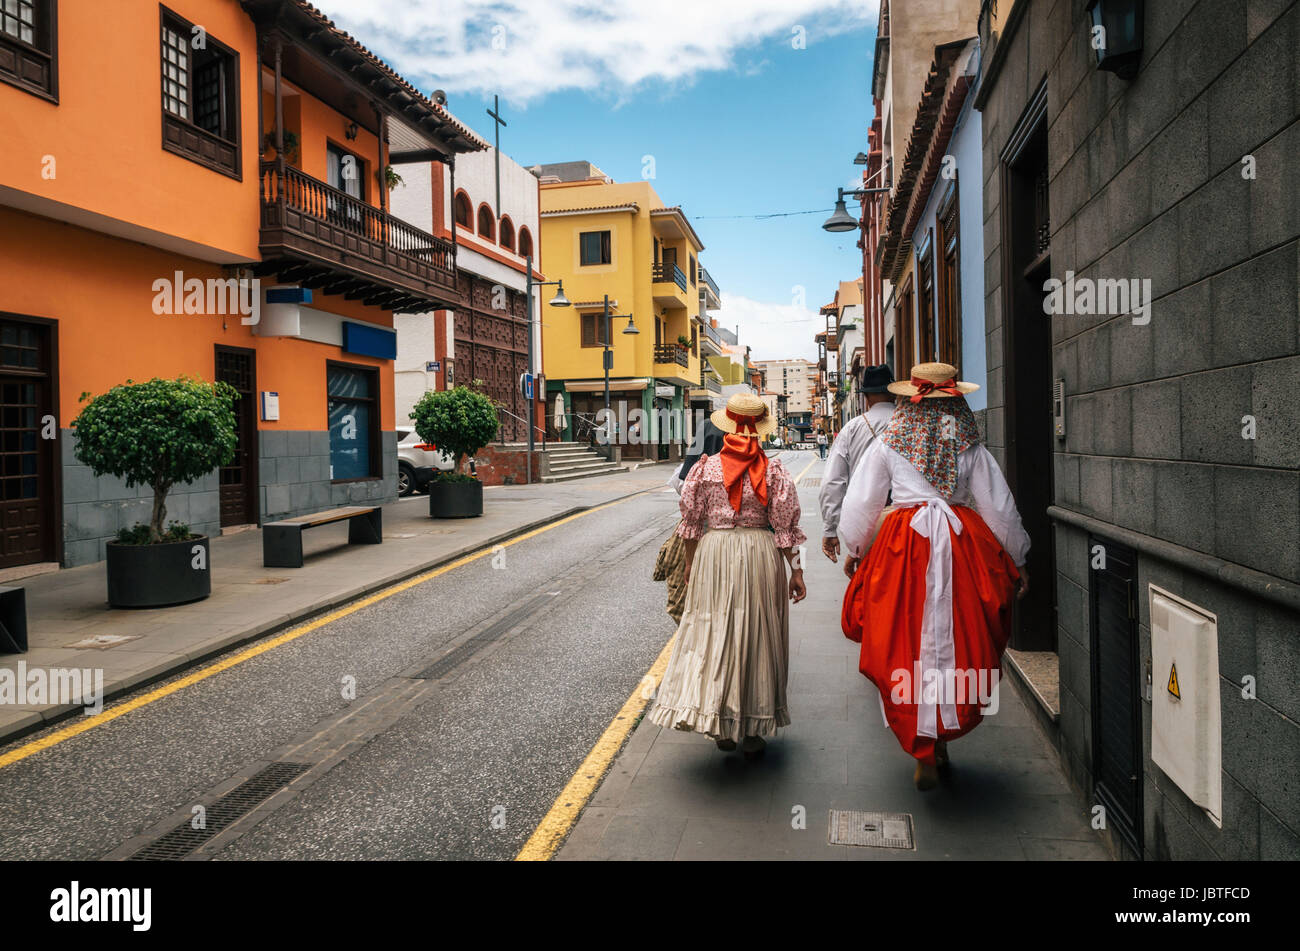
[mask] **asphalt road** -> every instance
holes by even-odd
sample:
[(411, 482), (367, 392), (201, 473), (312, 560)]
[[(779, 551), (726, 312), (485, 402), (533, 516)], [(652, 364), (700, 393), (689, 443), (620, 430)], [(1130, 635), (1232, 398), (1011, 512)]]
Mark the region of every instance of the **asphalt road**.
[[(399, 593), (0, 770), (0, 859), (92, 859), (129, 854), (215, 798), (268, 760), (313, 761), (294, 752), (310, 745), (317, 765), (297, 795), (278, 797), (191, 855), (221, 859), (330, 859), (513, 858), (673, 634), (674, 626), (664, 610), (665, 586), (650, 579), (657, 551), (677, 518), (677, 495), (666, 489), (641, 495), (562, 524)], [(813, 454), (786, 453), (796, 474)]]

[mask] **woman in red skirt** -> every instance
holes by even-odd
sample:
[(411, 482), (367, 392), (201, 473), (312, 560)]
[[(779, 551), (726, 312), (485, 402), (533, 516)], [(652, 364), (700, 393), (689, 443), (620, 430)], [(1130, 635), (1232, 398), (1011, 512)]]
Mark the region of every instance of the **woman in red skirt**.
[[(890, 384), (890, 392), (906, 397), (884, 433), (867, 450), (850, 479), (839, 530), (850, 559), (845, 565), (852, 578), (843, 601), (842, 623), (845, 636), (861, 643), (860, 670), (879, 689), (884, 717), (905, 751), (917, 759), (915, 781), (918, 789), (933, 789), (939, 768), (947, 766), (947, 741), (966, 734), (980, 722), (986, 706), (996, 711), (996, 689), (1001, 673), (1000, 660), (1009, 638), (1013, 600), (1029, 590), (1024, 564), (1030, 544), (1006, 481), (989, 451), (980, 444), (977, 424), (964, 396), (979, 386), (956, 380), (956, 369), (949, 364), (929, 363), (913, 367), (910, 381)], [(880, 520), (888, 501), (892, 509)]]

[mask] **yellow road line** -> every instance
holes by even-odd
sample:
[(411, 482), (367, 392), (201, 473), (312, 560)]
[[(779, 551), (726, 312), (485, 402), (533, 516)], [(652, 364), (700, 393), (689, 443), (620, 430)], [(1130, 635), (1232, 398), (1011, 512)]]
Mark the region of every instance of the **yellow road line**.
[[(645, 678), (651, 678), (656, 689), (667, 665), (675, 639), (674, 633), (646, 675), (605, 730), (516, 857), (516, 861), (548, 861), (567, 836), (602, 780), (635, 724), (636, 718), (648, 704), (652, 695)], [(796, 484), (819, 460), (815, 458), (793, 479)]]
[[(649, 703), (653, 693), (644, 677), (596, 743), (516, 857), (516, 861), (545, 861), (550, 859), (566, 837), (600, 783), (627, 736), (633, 729), (637, 717)], [(675, 638), (674, 633), (646, 675), (657, 687), (667, 665)]]
[[(490, 546), (471, 553), (446, 564), (391, 586), (226, 658), (149, 692), (112, 706), (98, 714), (87, 717), (37, 740), (30, 742), (0, 755), (0, 769), (8, 766), (193, 685), (376, 603), (491, 554), (497, 546)], [(522, 542), (577, 519), (655, 491), (657, 487), (592, 507), (499, 543), (502, 548)]]

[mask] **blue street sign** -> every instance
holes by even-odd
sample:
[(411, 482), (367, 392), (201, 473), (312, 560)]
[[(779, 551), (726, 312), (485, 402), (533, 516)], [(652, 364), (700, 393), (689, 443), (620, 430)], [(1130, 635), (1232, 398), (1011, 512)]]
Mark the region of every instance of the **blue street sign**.
[(427, 361), (425, 364), (425, 372), (439, 372), (441, 369), (441, 361)]
[(534, 376), (530, 373), (524, 372), (521, 376), (520, 381), (521, 391), (525, 399), (532, 400), (534, 396)]

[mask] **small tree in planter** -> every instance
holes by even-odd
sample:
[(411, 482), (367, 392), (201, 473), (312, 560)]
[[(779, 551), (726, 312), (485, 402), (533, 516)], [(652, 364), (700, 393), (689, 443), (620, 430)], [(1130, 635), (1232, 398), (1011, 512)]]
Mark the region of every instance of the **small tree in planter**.
[(154, 379), (144, 383), (126, 382), (93, 399), (72, 424), (76, 432), (76, 458), (99, 476), (112, 475), (123, 479), (128, 488), (149, 484), (154, 493), (150, 523), (120, 530), (117, 541), (106, 546), (109, 602), (119, 607), (154, 607), (202, 599), (210, 593), (208, 538), (192, 533), (188, 526), (174, 521), (164, 529), (167, 493), (178, 483), (190, 483), (233, 459), (237, 441), (233, 402), (239, 396), (231, 386), (182, 377), (175, 380)]
[(411, 411), (419, 438), (452, 456), (455, 465), (451, 473), (436, 474), (428, 489), (431, 517), (437, 518), (478, 516), (482, 514), (482, 484), (475, 478), (461, 471), (463, 458), (476, 454), (497, 435), (500, 423), (496, 408), (487, 396), (462, 385), (449, 390), (426, 392)]

